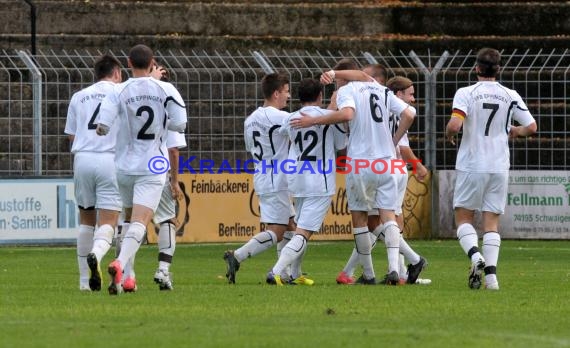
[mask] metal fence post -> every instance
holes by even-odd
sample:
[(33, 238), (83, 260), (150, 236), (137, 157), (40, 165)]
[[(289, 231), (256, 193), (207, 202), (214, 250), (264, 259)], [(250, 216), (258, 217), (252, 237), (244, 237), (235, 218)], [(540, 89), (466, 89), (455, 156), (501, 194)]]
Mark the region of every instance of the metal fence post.
[(267, 74), (271, 74), (275, 72), (267, 60), (257, 51), (253, 51), (253, 56), (255, 60), (260, 66), (264, 71)]
[[(436, 87), (437, 75), (450, 54), (446, 50), (430, 71), (424, 64), (414, 51), (411, 51), (409, 55), (423, 74), (425, 78), (425, 158), (425, 164), (427, 168), (431, 169), (433, 174), (437, 165), (436, 156), (436, 140), (437, 136), (436, 123)], [(432, 209), (430, 209), (432, 234), (437, 230), (438, 222), (437, 215), (438, 199), (436, 189), (437, 185), (435, 183), (436, 177), (432, 176), (430, 191), (431, 193), (431, 203)]]
[(431, 70), (425, 66), (421, 60), (414, 51), (411, 51), (409, 55), (423, 74), (425, 78), (425, 113), (426, 123), (425, 134), (426, 138), (425, 143), (425, 165), (431, 169), (435, 169), (436, 163), (436, 110), (436, 88), (437, 74), (450, 54), (446, 51), (445, 51)]
[(33, 132), (34, 152), (33, 156), (34, 160), (34, 174), (40, 176), (42, 175), (42, 75), (39, 69), (35, 64), (32, 58), (24, 51), (18, 51), (18, 55), (32, 74), (33, 86)]
[(369, 64), (378, 64), (378, 62), (373, 55), (368, 52), (364, 52), (363, 55), (365, 59), (366, 59)]

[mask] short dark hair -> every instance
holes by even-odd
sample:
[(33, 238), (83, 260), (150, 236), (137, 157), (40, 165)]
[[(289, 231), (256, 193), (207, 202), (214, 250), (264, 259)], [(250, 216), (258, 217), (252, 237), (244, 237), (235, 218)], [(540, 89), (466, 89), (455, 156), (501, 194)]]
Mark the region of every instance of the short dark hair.
[(387, 87), (395, 93), (399, 91), (403, 91), (412, 86), (413, 84), (412, 80), (406, 77), (402, 76), (396, 76), (394, 77), (393, 77), (387, 81), (386, 86)]
[(285, 74), (279, 73), (271, 73), (263, 77), (261, 82), (262, 92), (265, 99), (270, 99), (274, 92), (281, 90), (284, 86), (289, 84), (289, 79)]
[(129, 52), (129, 57), (132, 67), (136, 69), (146, 69), (150, 67), (154, 57), (152, 49), (145, 45), (140, 44), (131, 48)]
[(299, 84), (298, 95), (300, 102), (303, 103), (316, 102), (322, 90), (322, 86), (318, 80), (310, 78), (302, 79)]
[(500, 67), (501, 56), (499, 51), (495, 49), (489, 48), (483, 48), (477, 52), (476, 63), (479, 68), (478, 75), (484, 77), (497, 77)]
[(157, 69), (160, 68), (164, 69), (164, 74), (160, 77), (160, 81), (166, 82), (170, 82), (170, 74), (168, 70), (164, 65), (162, 65), (156, 64), (155, 66)]
[(378, 78), (385, 82), (387, 78), (387, 71), (386, 67), (381, 64), (370, 64), (365, 66), (364, 66), (362, 70), (370, 70), (371, 72), (370, 76), (374, 78)]
[(358, 65), (354, 60), (347, 58), (343, 58), (345, 59), (342, 59), (338, 62), (337, 63), (333, 69), (334, 70), (359, 70), (359, 66)]
[(100, 57), (95, 61), (94, 68), (94, 72), (96, 81), (99, 81), (105, 78), (108, 78), (112, 76), (115, 69), (121, 69), (121, 64), (117, 58), (108, 54), (104, 54), (104, 55)]

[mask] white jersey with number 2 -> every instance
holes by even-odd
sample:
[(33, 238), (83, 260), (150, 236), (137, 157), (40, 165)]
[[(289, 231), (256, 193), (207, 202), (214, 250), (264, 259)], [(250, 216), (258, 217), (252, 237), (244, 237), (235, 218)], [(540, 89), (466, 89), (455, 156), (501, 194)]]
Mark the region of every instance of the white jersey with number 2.
[(148, 175), (153, 174), (149, 167), (149, 161), (156, 156), (169, 157), (165, 145), (167, 127), (167, 122), (177, 125), (185, 123), (187, 119), (185, 105), (179, 93), (173, 85), (167, 82), (160, 81), (151, 77), (142, 77), (138, 78), (132, 78), (120, 84), (104, 99), (102, 103), (98, 122), (108, 126), (112, 125), (116, 117), (119, 117), (116, 153), (116, 165), (118, 173), (130, 175)]

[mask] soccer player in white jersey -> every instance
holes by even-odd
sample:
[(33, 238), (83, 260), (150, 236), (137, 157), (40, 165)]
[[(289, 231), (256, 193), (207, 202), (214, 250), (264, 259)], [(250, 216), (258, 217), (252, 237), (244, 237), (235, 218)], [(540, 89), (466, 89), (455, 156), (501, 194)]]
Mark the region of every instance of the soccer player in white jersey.
[[(537, 129), (536, 123), (519, 94), (515, 91), (507, 88), (495, 81), (500, 69), (500, 52), (491, 48), (483, 48), (477, 53), (475, 69), (478, 77), (478, 82), (471, 86), (460, 88), (454, 96), (452, 114), (446, 128), (446, 135), (452, 144), (455, 144), (455, 137), (463, 127), (463, 132), (456, 160), (456, 179), (453, 203), (459, 244), (470, 259), (472, 264), (468, 279), (468, 286), (473, 289), (479, 289), (482, 284), (482, 276), (484, 271), (486, 289), (499, 290), (499, 285), (496, 272), (501, 240), (498, 228), (499, 218), (505, 211), (510, 163), (509, 138), (533, 135)], [(478, 235), (473, 226), (474, 211), (482, 211), (483, 234), (482, 253), (478, 247)], [(519, 126), (512, 125), (512, 120), (518, 122)]]
[[(101, 272), (97, 264), (110, 248), (118, 216), (122, 208), (116, 177), (114, 159), (116, 137), (118, 128), (113, 126), (107, 139), (103, 139), (97, 136), (95, 120), (99, 112), (102, 99), (112, 90), (114, 85), (121, 82), (121, 64), (116, 58), (109, 55), (104, 55), (95, 62), (94, 72), (96, 83), (74, 94), (70, 102), (65, 129), (72, 143), (71, 151), (74, 155), (74, 174), (75, 196), (80, 211), (80, 223), (77, 241), (77, 255), (80, 277), (80, 290), (90, 290), (97, 291), (101, 290)], [(95, 225), (100, 226), (95, 230)]]
[[(153, 223), (159, 225), (158, 236), (158, 246), (159, 252), (158, 256), (159, 266), (154, 276), (154, 280), (159, 286), (159, 290), (172, 290), (173, 286), (170, 272), (170, 268), (176, 245), (176, 231), (178, 224), (176, 217), (176, 200), (183, 198), (183, 193), (180, 187), (178, 178), (179, 160), (179, 150), (187, 146), (185, 138), (183, 133), (168, 131), (166, 138), (166, 146), (168, 150), (169, 164), (169, 176), (163, 188), (160, 201), (156, 211), (153, 217)], [(122, 287), (125, 292), (134, 292), (137, 290), (136, 279), (134, 268), (134, 255), (123, 268), (124, 276)], [(168, 82), (168, 72), (164, 67), (156, 65), (151, 72), (151, 76), (157, 79)], [(122, 238), (129, 227), (129, 222), (123, 225), (123, 232), (117, 242), (117, 257), (120, 253)]]
[(241, 247), (234, 251), (230, 250), (226, 251), (223, 257), (226, 262), (227, 269), (226, 276), (230, 284), (235, 282), (235, 276), (240, 267), (241, 262), (262, 252), (274, 245), (283, 241), (283, 237), (289, 226), (293, 224), (291, 216), (291, 204), (288, 190), (286, 174), (279, 169), (279, 165), (288, 158), (289, 136), (279, 131), (284, 121), (290, 114), (281, 110), (285, 107), (290, 96), (288, 79), (284, 74), (274, 73), (265, 76), (261, 82), (261, 87), (264, 98), (264, 104), (247, 117), (244, 123), (244, 134), (246, 150), (251, 153), (255, 161), (254, 188), (259, 200), (261, 216), (260, 221), (266, 224), (266, 229), (253, 237)]
[[(369, 81), (369, 77), (370, 77), (377, 81), (380, 85), (385, 85), (387, 77), (387, 68), (381, 64), (368, 64), (363, 67), (361, 71), (370, 76), (368, 77), (362, 74), (360, 75), (356, 75), (349, 80), (364, 81)], [(368, 212), (368, 225), (369, 231), (374, 231), (381, 223), (378, 210), (373, 209)], [(337, 110), (336, 97), (336, 90), (331, 97), (331, 102), (326, 109)], [(347, 277), (341, 273), (339, 275), (341, 283), (347, 282), (348, 284), (352, 284), (353, 280), (351, 277)], [(323, 79), (322, 83), (328, 84), (333, 82), (327, 79), (327, 74), (324, 74), (320, 77)], [(339, 156), (346, 155), (346, 151), (344, 150), (339, 152)]]
[(108, 289), (110, 294), (115, 295), (122, 291), (123, 266), (138, 250), (143, 239), (146, 227), (150, 221), (158, 205), (166, 179), (166, 172), (160, 174), (153, 172), (151, 163), (154, 157), (165, 157), (167, 150), (164, 141), (167, 129), (179, 132), (184, 131), (187, 120), (185, 104), (176, 88), (170, 83), (157, 80), (149, 75), (154, 64), (152, 49), (144, 45), (136, 45), (130, 50), (128, 60), (133, 77), (115, 87), (114, 91), (108, 94), (101, 106), (97, 129), (97, 134), (104, 135), (117, 118), (120, 131), (117, 140), (115, 161), (117, 170), (117, 178), (126, 216), (131, 216), (130, 225), (123, 238), (120, 254), (107, 268), (112, 280)]
[[(179, 150), (187, 146), (184, 134), (172, 131), (168, 131), (166, 141), (168, 152), (170, 166), (169, 177), (164, 186), (159, 203), (153, 218), (153, 223), (159, 226), (158, 235), (158, 268), (154, 275), (154, 280), (158, 285), (160, 290), (173, 290), (173, 286), (170, 272), (170, 268), (176, 247), (176, 231), (178, 224), (176, 217), (176, 199), (183, 199), (183, 193), (180, 187), (178, 177)], [(122, 286), (125, 292), (135, 292), (137, 289), (134, 268), (134, 255), (124, 267), (124, 278)], [(128, 231), (128, 224), (123, 224), (123, 231)], [(117, 244), (118, 250), (120, 253), (120, 244)]]
[[(400, 246), (399, 267), (400, 284), (427, 284), (432, 282), (428, 279), (418, 279), (419, 275), (427, 264), (426, 260), (416, 253), (405, 240), (401, 234), (400, 237), (399, 248)], [(386, 82), (386, 86), (399, 98), (410, 105), (415, 102), (415, 93), (413, 84), (411, 80), (402, 76), (396, 76)], [(396, 148), (396, 152), (397, 158), (415, 163), (413, 167), (419, 180), (423, 180), (428, 172), (427, 170), (415, 155), (409, 145), (409, 141), (406, 133), (400, 140)], [(395, 212), (396, 216), (396, 220), (401, 231), (403, 230), (404, 222), (402, 211), (402, 207), (405, 196), (408, 176), (406, 167), (403, 167), (405, 174), (399, 178), (398, 187), (397, 208)], [(342, 284), (351, 284), (355, 282), (352, 276), (355, 268), (358, 263), (358, 255), (355, 249), (344, 268), (337, 277), (337, 283)], [(371, 222), (370, 215), (378, 214), (374, 211), (369, 211), (369, 227), (373, 232), (371, 236), (374, 248), (376, 238), (384, 241), (384, 237), (380, 223), (370, 228)], [(391, 114), (389, 120), (390, 127), (393, 136), (398, 128), (399, 120), (399, 116)], [(405, 265), (404, 258), (410, 262), (408, 266)], [(355, 71), (355, 78), (359, 78)]]
[[(383, 228), (387, 250), (389, 272), (385, 278), (387, 284), (395, 285), (399, 283), (398, 266), (399, 244), (400, 230), (395, 219), (398, 177), (404, 174), (392, 167), (396, 158), (395, 146), (412, 123), (415, 116), (415, 109), (396, 97), (392, 92), (372, 79), (368, 82), (343, 80), (341, 72), (337, 79), (338, 86), (337, 103), (339, 110), (325, 116), (314, 117), (306, 116), (291, 120), (291, 125), (296, 128), (303, 128), (318, 124), (329, 124), (349, 121), (350, 133), (347, 154), (351, 159), (352, 169), (346, 176), (348, 206), (351, 211), (354, 237), (360, 263), (364, 266), (362, 284), (376, 284), (374, 268), (372, 263), (371, 250), (372, 245), (367, 223), (367, 212), (371, 209), (380, 209), (380, 219), (384, 221)], [(329, 74), (334, 79), (337, 71), (359, 69), (354, 61), (343, 58)], [(387, 121), (390, 112), (401, 116), (401, 124), (393, 138)], [(363, 167), (356, 169), (357, 160)]]
[(295, 234), (283, 249), (277, 262), (268, 276), (268, 283), (279, 285), (286, 283), (302, 285), (312, 285), (314, 281), (307, 279), (304, 275), (296, 273), (297, 267), (292, 267), (291, 279), (282, 279), (281, 275), (287, 267), (296, 264), (301, 264), (309, 240), (313, 234), (320, 229), (323, 221), (330, 207), (332, 197), (336, 190), (336, 166), (335, 155), (336, 151), (345, 148), (347, 141), (346, 132), (337, 125), (316, 125), (308, 128), (298, 129), (291, 128), (289, 124), (290, 119), (300, 117), (301, 112), (314, 117), (329, 114), (331, 110), (322, 109), (322, 87), (318, 80), (310, 79), (305, 79), (300, 82), (298, 92), (302, 108), (298, 111), (291, 114), (285, 121), (281, 130), (289, 135), (291, 142), (288, 175), (289, 190), (294, 198), (296, 211), (295, 221), (297, 225)]

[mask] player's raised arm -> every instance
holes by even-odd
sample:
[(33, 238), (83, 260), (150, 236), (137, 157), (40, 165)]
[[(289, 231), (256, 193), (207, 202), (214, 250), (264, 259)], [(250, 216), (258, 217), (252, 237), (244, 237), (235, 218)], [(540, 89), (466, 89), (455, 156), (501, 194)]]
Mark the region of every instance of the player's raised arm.
[(120, 105), (118, 97), (116, 90), (109, 94), (102, 100), (100, 109), (99, 114), (96, 120), (97, 126), (96, 131), (97, 135), (106, 135), (117, 117), (120, 111)]
[(291, 127), (296, 128), (307, 128), (316, 125), (321, 125), (341, 123), (349, 121), (353, 119), (354, 115), (354, 109), (350, 107), (346, 107), (338, 111), (336, 111), (324, 116), (312, 117), (305, 114), (301, 112), (301, 117), (297, 118), (291, 119), (290, 123)]
[(328, 84), (333, 83), (335, 79), (342, 79), (348, 81), (375, 82), (375, 80), (371, 76), (360, 70), (330, 70), (323, 73), (321, 76), (320, 82), (324, 85)]

